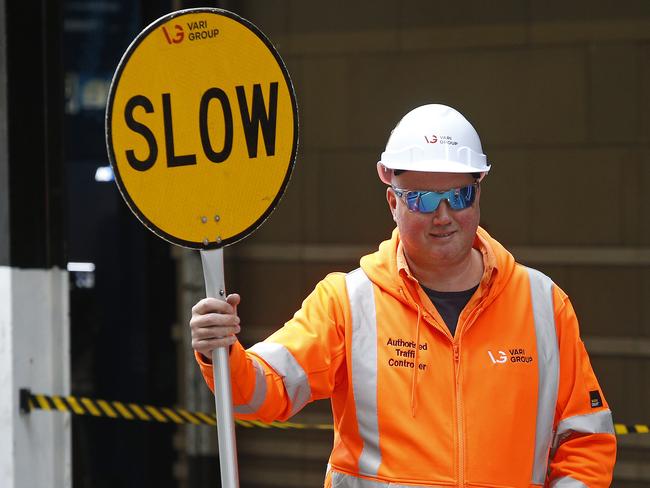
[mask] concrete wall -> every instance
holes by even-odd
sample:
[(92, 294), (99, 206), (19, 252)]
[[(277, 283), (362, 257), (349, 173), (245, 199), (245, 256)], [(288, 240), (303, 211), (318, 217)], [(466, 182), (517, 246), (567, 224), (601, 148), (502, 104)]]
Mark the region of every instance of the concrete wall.
[[(294, 176), (280, 207), (254, 236), (226, 251), (230, 290), (242, 293), (243, 342), (250, 344), (264, 337), (288, 319), (314, 284), (329, 271), (353, 269), (360, 254), (388, 236), (393, 223), (385, 206), (383, 185), (377, 179), (374, 167), (391, 129), (405, 112), (421, 103), (440, 102), (455, 106), (471, 120), (479, 132), (493, 169), (483, 186), (483, 223), (495, 237), (527, 258), (523, 260), (550, 274), (572, 297), (588, 347), (593, 344), (592, 361), (619, 423), (650, 423), (650, 395), (646, 379), (650, 370), (650, 200), (643, 191), (650, 185), (650, 1), (527, 0), (442, 2), (436, 1), (389, 2), (384, 0), (311, 2), (292, 0), (259, 1), (228, 1), (225, 6), (254, 22), (277, 46), (295, 83), (300, 111), (300, 147)], [(317, 486), (323, 474), (332, 438), (325, 434), (241, 431), (240, 444), (242, 486)], [(642, 461), (650, 456), (648, 437), (622, 437), (615, 487), (648, 486), (650, 474)], [(328, 421), (328, 404), (309, 406), (302, 419)], [(634, 353), (624, 344), (638, 344)], [(281, 252), (292, 244), (293, 253)]]
[(27, 270), (0, 266), (0, 389), (0, 486), (5, 488), (41, 487), (66, 488), (72, 487), (71, 466), (71, 414), (36, 411), (26, 414), (19, 411), (19, 390), (25, 388), (35, 393), (68, 395), (70, 390), (69, 323), (68, 298), (69, 294), (68, 273), (59, 269), (41, 270)]

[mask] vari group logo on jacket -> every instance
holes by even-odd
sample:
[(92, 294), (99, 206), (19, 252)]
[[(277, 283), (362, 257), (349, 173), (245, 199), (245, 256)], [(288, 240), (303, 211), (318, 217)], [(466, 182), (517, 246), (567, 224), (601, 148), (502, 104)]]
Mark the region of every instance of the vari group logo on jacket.
[(487, 353), (492, 363), (496, 365), (512, 363), (517, 364), (527, 364), (533, 362), (533, 356), (527, 354), (525, 349), (521, 348), (510, 348), (506, 350), (508, 351), (498, 350), (494, 352), (488, 349)]

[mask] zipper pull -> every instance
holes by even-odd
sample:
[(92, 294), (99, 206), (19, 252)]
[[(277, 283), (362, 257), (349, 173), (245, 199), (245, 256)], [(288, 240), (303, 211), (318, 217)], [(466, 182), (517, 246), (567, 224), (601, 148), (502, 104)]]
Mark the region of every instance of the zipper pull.
[(453, 344), (454, 359), (457, 364), (459, 361), (459, 348), (458, 344)]

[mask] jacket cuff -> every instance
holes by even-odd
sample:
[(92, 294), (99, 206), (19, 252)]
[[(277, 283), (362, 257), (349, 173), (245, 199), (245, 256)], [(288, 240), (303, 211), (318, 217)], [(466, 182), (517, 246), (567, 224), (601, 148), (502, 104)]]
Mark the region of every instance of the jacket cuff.
[[(231, 377), (236, 375), (241, 371), (245, 371), (246, 363), (246, 351), (238, 340), (231, 346), (229, 355), (230, 361)], [(211, 357), (207, 357), (194, 350), (194, 354), (203, 376), (211, 389), (214, 393), (213, 374), (213, 367)]]

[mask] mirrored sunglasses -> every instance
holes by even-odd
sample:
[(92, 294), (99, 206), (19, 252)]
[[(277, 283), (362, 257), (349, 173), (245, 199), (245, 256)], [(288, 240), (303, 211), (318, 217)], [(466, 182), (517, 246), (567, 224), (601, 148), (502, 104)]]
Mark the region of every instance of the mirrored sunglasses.
[(441, 201), (446, 200), (452, 210), (461, 210), (472, 206), (475, 199), (478, 185), (476, 182), (464, 187), (455, 188), (440, 192), (434, 191), (421, 191), (401, 189), (391, 186), (395, 194), (404, 201), (410, 211), (424, 213), (431, 213), (436, 211)]

